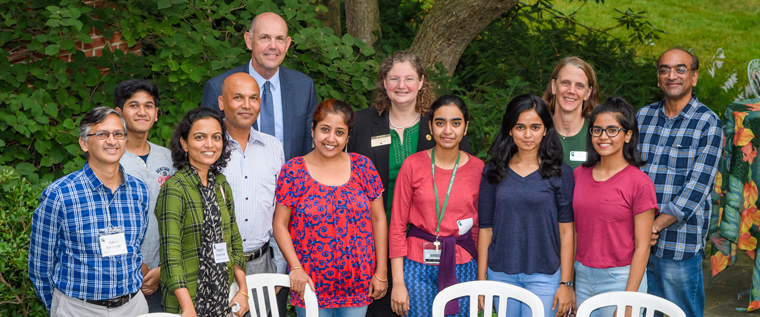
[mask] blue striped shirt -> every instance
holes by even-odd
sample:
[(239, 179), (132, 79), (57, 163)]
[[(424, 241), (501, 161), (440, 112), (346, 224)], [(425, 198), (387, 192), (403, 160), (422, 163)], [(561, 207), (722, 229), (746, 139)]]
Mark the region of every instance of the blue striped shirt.
[[(29, 254), (29, 276), (39, 297), (50, 311), (54, 289), (58, 289), (64, 294), (74, 298), (102, 300), (137, 292), (142, 284), (142, 256), (139, 250), (147, 229), (149, 196), (146, 186), (139, 180), (125, 173), (120, 165), (120, 172), (124, 179), (114, 193), (100, 181), (87, 162), (82, 169), (58, 179), (46, 188), (40, 198), (40, 205), (33, 214)], [(127, 247), (127, 254), (102, 258), (98, 237), (100, 231), (110, 225), (124, 230)]]
[(712, 206), (711, 200), (720, 156), (722, 152), (723, 140), (721, 122), (718, 116), (706, 106), (698, 101), (696, 95), (692, 93), (692, 99), (677, 116), (670, 118), (664, 112), (665, 100), (645, 106), (638, 111), (637, 118), (640, 130), (639, 149), (643, 158), (648, 163), (641, 168), (654, 182), (659, 206), (662, 213), (677, 217), (677, 222), (662, 230), (653, 254), (663, 259), (682, 260), (689, 259), (703, 249), (708, 229)]

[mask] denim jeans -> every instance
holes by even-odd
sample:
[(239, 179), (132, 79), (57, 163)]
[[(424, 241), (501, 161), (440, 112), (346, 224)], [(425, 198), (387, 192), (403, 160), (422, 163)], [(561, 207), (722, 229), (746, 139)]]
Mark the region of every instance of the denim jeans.
[[(618, 267), (603, 269), (588, 267), (579, 262), (575, 262), (575, 268), (576, 276), (575, 289), (577, 305), (580, 306), (585, 300), (596, 295), (610, 292), (625, 291), (630, 271), (630, 265), (622, 267)], [(605, 316), (606, 317), (613, 316), (616, 306), (610, 306), (593, 311), (590, 316), (595, 317)], [(637, 292), (647, 293), (647, 278), (645, 273)]]
[(690, 317), (702, 317), (704, 313), (705, 296), (703, 275), (702, 268), (702, 253), (700, 252), (689, 259), (683, 260), (675, 260), (663, 259), (650, 254), (650, 256), (647, 268), (648, 288), (648, 293), (654, 295), (664, 298), (674, 303), (678, 306)]
[[(524, 288), (538, 296), (542, 301), (544, 308), (544, 313), (546, 317), (554, 317), (557, 311), (552, 309), (554, 297), (561, 281), (561, 268), (552, 275), (536, 273), (531, 275), (522, 273), (516, 274), (508, 274), (501, 272), (496, 272), (488, 268), (487, 273), (488, 280), (503, 282)], [(514, 299), (509, 299), (507, 303), (507, 317), (532, 317), (532, 312), (528, 305)], [(498, 308), (498, 299), (494, 297), (494, 306)]]
[[(365, 317), (367, 309), (367, 306), (360, 307), (345, 307), (335, 308), (319, 309), (318, 317)], [(295, 307), (297, 316), (302, 317), (306, 316), (305, 309), (299, 307)]]

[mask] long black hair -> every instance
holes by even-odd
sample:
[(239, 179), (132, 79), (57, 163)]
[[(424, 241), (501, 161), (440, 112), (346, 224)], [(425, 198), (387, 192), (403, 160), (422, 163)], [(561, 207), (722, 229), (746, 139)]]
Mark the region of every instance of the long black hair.
[(588, 154), (587, 159), (582, 165), (585, 167), (592, 167), (598, 163), (601, 159), (600, 155), (593, 146), (592, 139), (590, 131), (598, 115), (606, 113), (614, 114), (621, 128), (625, 129), (625, 131), (632, 131), (632, 136), (629, 142), (624, 144), (622, 150), (625, 160), (631, 165), (638, 167), (644, 166), (647, 163), (641, 157), (637, 148), (639, 137), (639, 132), (634, 109), (632, 105), (622, 98), (617, 96), (613, 96), (608, 98), (603, 104), (596, 106), (589, 116), (590, 129), (585, 133), (589, 133), (586, 144), (586, 149)]
[(187, 155), (181, 145), (180, 139), (187, 142), (189, 133), (194, 123), (199, 120), (207, 118), (212, 118), (218, 121), (221, 127), (222, 139), (222, 151), (220, 157), (210, 166), (209, 170), (214, 174), (219, 174), (226, 166), (230, 156), (230, 151), (229, 142), (227, 138), (226, 128), (222, 118), (219, 112), (206, 107), (199, 107), (190, 111), (182, 118), (174, 132), (170, 142), (170, 148), (174, 167), (178, 170), (190, 165)]
[(498, 184), (506, 175), (511, 158), (519, 151), (510, 132), (517, 123), (520, 115), (525, 111), (534, 110), (540, 118), (546, 130), (539, 147), (538, 156), (540, 160), (539, 173), (543, 178), (560, 177), (564, 154), (559, 137), (555, 129), (551, 112), (548, 106), (540, 97), (524, 94), (515, 98), (508, 104), (503, 119), (501, 128), (489, 151), (488, 171), (485, 175), (490, 184)]

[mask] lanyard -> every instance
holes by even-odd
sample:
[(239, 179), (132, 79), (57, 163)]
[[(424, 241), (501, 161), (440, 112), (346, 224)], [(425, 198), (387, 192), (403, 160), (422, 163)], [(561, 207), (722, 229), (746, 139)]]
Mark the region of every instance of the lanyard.
[(436, 209), (438, 220), (436, 231), (436, 235), (438, 235), (440, 229), (440, 225), (442, 221), (448, 202), (458, 166), (460, 160), (461, 152), (459, 152), (457, 158), (446, 194), (443, 206), (443, 208), (440, 208), (439, 201), (439, 196), (437, 188), (435, 181), (435, 148), (433, 148), (431, 155), (431, 167), (433, 179), (433, 184), (434, 188)]

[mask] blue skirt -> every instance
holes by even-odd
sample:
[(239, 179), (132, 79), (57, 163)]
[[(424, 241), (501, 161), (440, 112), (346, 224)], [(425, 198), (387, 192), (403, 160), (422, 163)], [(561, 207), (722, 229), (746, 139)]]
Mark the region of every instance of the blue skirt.
[[(409, 317), (429, 317), (432, 313), (432, 306), (434, 299), (438, 292), (438, 266), (424, 264), (404, 258), (404, 279), (409, 294), (410, 302), (410, 306)], [(466, 263), (456, 265), (456, 275), (458, 283), (476, 280), (477, 274), (477, 261), (473, 259)], [(459, 299), (459, 313), (455, 315), (449, 315), (447, 316), (469, 317), (470, 303), (469, 297), (464, 297)]]

